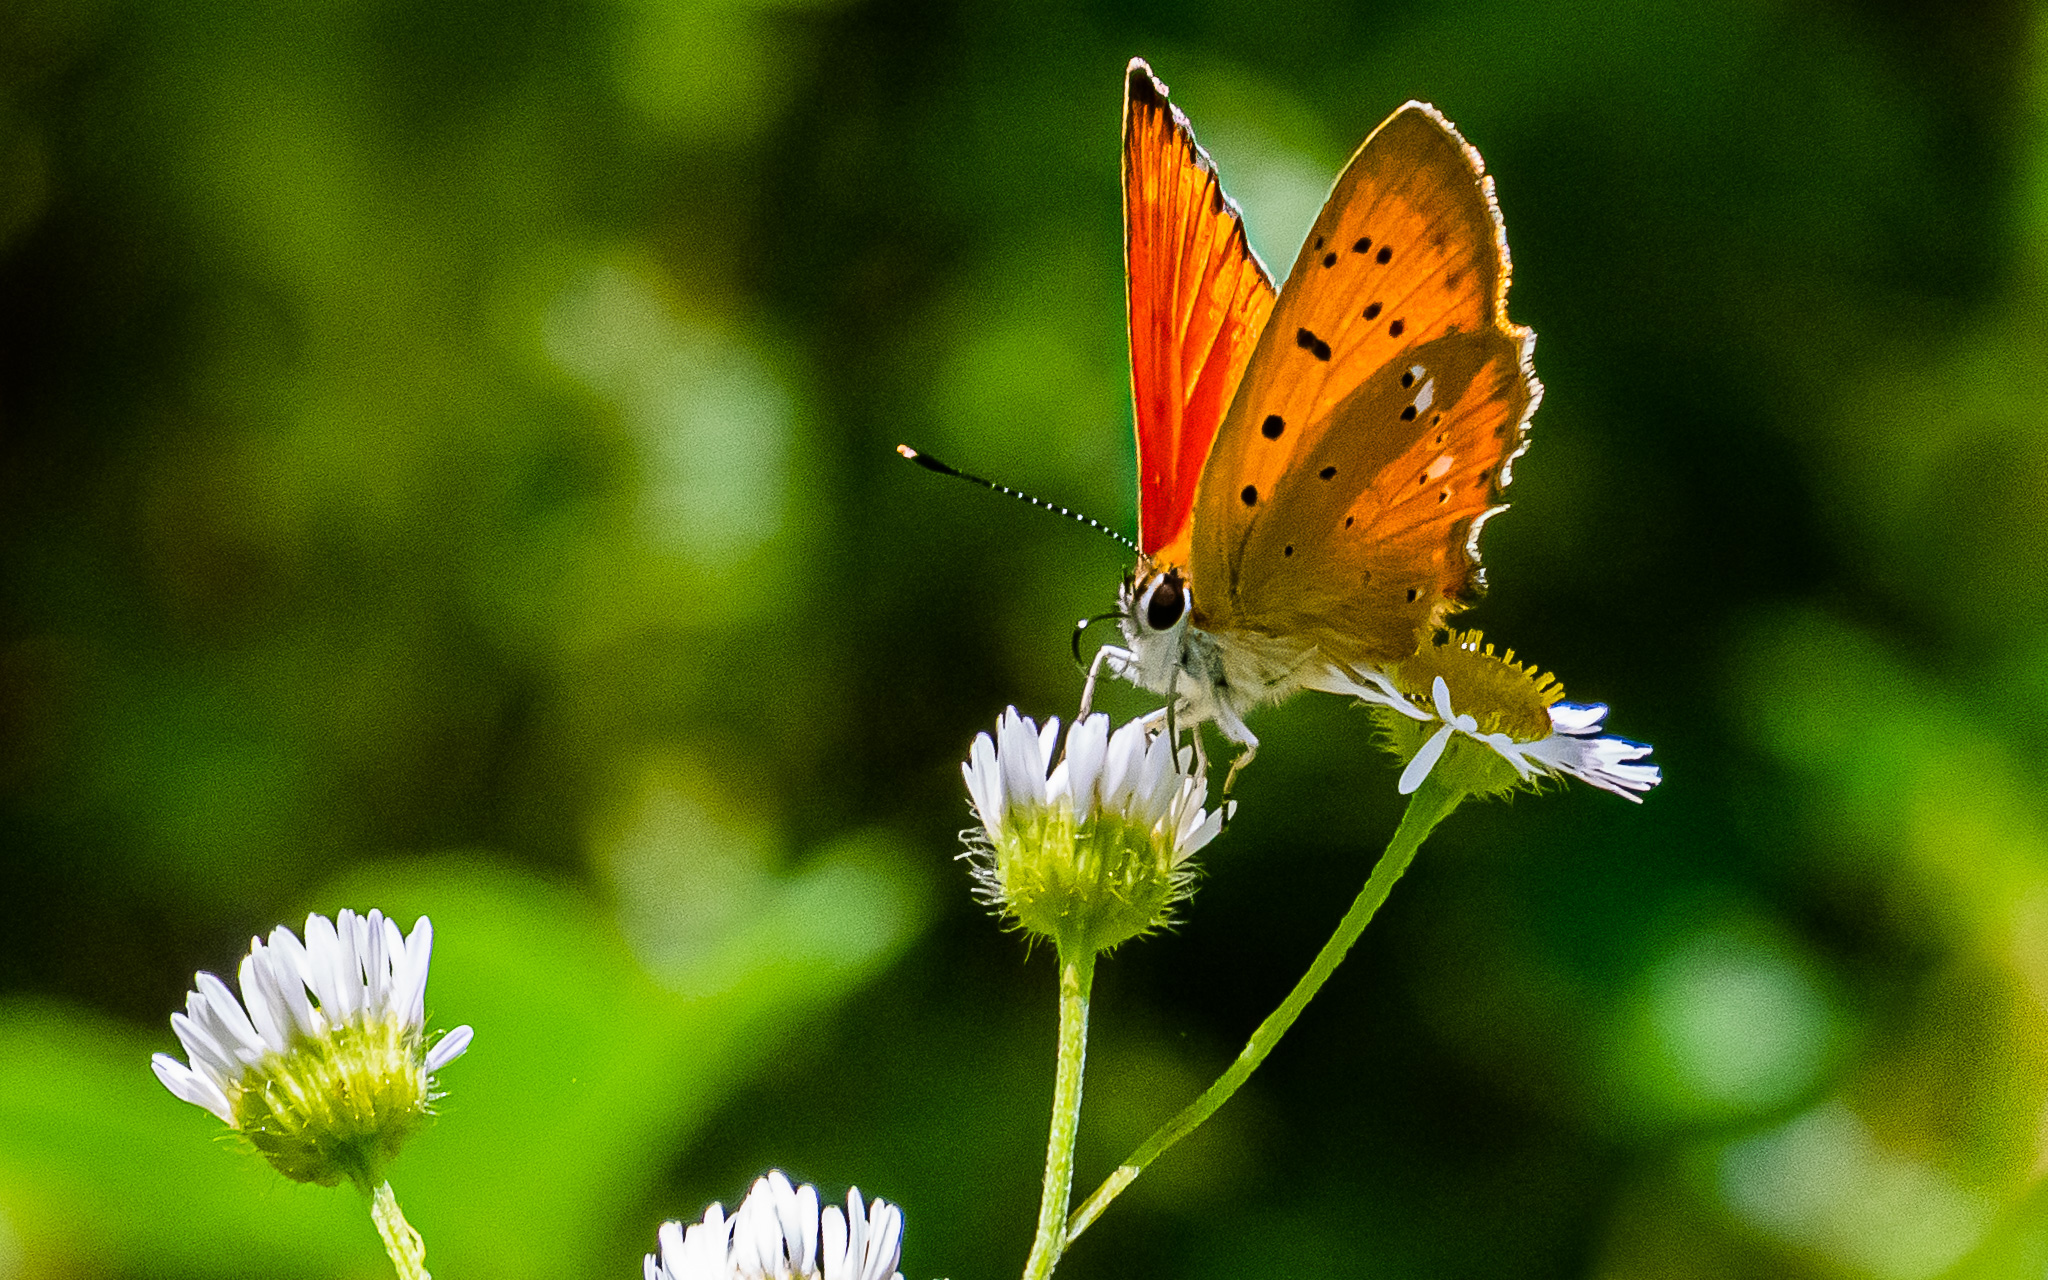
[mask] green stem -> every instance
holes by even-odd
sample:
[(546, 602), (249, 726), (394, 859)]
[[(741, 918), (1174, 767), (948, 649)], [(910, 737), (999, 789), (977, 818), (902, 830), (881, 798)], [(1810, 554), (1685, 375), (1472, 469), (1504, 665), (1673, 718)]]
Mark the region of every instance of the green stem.
[(403, 1216), (389, 1182), (385, 1181), (376, 1188), (372, 1201), (372, 1218), (401, 1280), (432, 1280), (424, 1265), (425, 1246), (422, 1239)]
[(1261, 1063), (1332, 974), (1365, 929), (1434, 827), (1456, 807), (1466, 793), (1440, 784), (1434, 772), (1411, 798), (1400, 824), (1362, 890), (1308, 970), (1276, 1010), (1256, 1030), (1231, 1066), (1197, 1099), (1150, 1136), (1083, 1204), (1069, 1220), (1065, 1243), (1070, 1246), (1104, 1210), (1152, 1162), (1203, 1123), (1230, 1098)]
[(1065, 1246), (1067, 1213), (1071, 1195), (1074, 1148), (1082, 1095), (1089, 1000), (1095, 957), (1093, 949), (1061, 947), (1058, 1051), (1054, 1095), (1040, 1213), (1032, 1251), (1023, 1272), (1024, 1280), (1043, 1280), (1050, 1276)]

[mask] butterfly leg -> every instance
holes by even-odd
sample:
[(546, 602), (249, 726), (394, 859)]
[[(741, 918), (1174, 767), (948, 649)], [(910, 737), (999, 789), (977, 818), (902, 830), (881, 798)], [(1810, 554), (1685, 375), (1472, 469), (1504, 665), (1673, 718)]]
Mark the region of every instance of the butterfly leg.
[(1113, 654), (1119, 654), (1123, 652), (1114, 646), (1105, 645), (1098, 650), (1089, 666), (1075, 720), (1076, 725), (1089, 715), (1100, 672)]
[[(1165, 713), (1168, 739), (1175, 767), (1179, 768), (1179, 729), (1175, 712), (1178, 704), (1177, 686), (1178, 668), (1169, 673), (1166, 704), (1163, 709)], [(1201, 752), (1197, 741), (1197, 757), (1206, 775), (1206, 761), (1201, 759)]]
[(1239, 744), (1244, 748), (1233, 761), (1224, 783), (1220, 798), (1227, 800), (1231, 793), (1238, 774), (1256, 756), (1259, 740), (1227, 699), (1218, 699), (1217, 704), (1217, 725), (1227, 738)]
[(1221, 799), (1228, 800), (1239, 772), (1251, 762), (1257, 753), (1258, 744), (1255, 739), (1234, 759), (1226, 778), (1221, 794)]
[(1185, 725), (1193, 752), (1192, 766), (1183, 756), (1179, 737), (1184, 728), (1180, 713), (1186, 710), (1186, 702), (1178, 695), (1179, 668), (1171, 668), (1167, 676), (1165, 705), (1145, 715), (1142, 719), (1149, 729), (1162, 722), (1171, 748), (1174, 770), (1187, 776), (1199, 776), (1206, 780), (1208, 773), (1208, 760), (1200, 732), (1200, 720)]

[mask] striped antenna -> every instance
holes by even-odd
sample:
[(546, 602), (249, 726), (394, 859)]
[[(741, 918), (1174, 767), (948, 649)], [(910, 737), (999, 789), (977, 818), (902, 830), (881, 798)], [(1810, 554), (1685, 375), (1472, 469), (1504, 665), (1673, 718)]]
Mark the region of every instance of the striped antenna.
[(896, 451), (904, 458), (938, 474), (963, 480), (1012, 497), (1033, 506), (1079, 522), (1112, 539), (1134, 553), (1143, 554), (1133, 540), (1090, 517), (1045, 501), (1002, 484), (959, 470), (907, 445), (899, 444)]

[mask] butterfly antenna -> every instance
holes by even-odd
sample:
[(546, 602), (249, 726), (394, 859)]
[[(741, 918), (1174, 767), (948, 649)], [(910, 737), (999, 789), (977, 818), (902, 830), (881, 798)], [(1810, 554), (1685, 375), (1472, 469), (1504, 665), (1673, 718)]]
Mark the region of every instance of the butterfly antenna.
[(1119, 612), (1113, 611), (1078, 620), (1071, 636), (1071, 650), (1076, 667), (1085, 672), (1089, 670), (1089, 665), (1081, 656), (1081, 644), (1086, 631), (1095, 625), (1116, 619), (1121, 616)]
[(899, 444), (896, 451), (903, 457), (926, 469), (942, 475), (963, 480), (1012, 497), (1031, 505), (1079, 522), (1112, 539), (1132, 552), (1142, 555), (1142, 551), (1132, 539), (1088, 516), (1045, 501), (1005, 485), (959, 470), (907, 445)]

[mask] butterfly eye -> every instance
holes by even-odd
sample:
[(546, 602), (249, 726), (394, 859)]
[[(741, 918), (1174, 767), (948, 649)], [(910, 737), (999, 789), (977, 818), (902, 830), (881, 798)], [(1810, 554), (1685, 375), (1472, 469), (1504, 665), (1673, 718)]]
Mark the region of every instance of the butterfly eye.
[(1146, 624), (1155, 631), (1169, 631), (1181, 618), (1186, 608), (1186, 597), (1183, 585), (1178, 573), (1169, 571), (1147, 593), (1144, 603), (1144, 615)]

